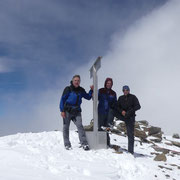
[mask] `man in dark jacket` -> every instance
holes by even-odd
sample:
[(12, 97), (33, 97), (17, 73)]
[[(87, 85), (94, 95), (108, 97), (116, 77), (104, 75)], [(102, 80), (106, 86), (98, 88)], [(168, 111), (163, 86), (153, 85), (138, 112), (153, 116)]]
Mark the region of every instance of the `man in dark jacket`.
[(91, 86), (91, 90), (87, 94), (84, 88), (80, 87), (80, 77), (79, 75), (75, 75), (72, 80), (70, 86), (68, 86), (65, 88), (60, 101), (60, 107), (61, 115), (63, 119), (63, 131), (64, 145), (67, 150), (70, 149), (71, 149), (71, 144), (69, 138), (69, 128), (71, 120), (72, 120), (77, 127), (80, 141), (81, 145), (82, 146), (84, 150), (89, 150), (89, 147), (86, 138), (84, 129), (82, 124), (81, 109), (82, 98), (89, 100), (92, 98), (93, 88), (93, 86)]
[(140, 104), (136, 96), (132, 94), (130, 94), (130, 88), (127, 86), (123, 86), (123, 91), (124, 95), (123, 95), (118, 98), (117, 109), (118, 110), (117, 117), (119, 119), (125, 121), (127, 131), (128, 139), (128, 153), (129, 151), (132, 155), (134, 152), (134, 134), (135, 116), (136, 116), (135, 112), (141, 108)]
[[(113, 111), (117, 102), (117, 99), (116, 92), (112, 90), (113, 82), (112, 78), (108, 78), (105, 80), (104, 87), (104, 88), (99, 89), (98, 96), (99, 103), (98, 106), (98, 130), (100, 131), (103, 129), (101, 128), (102, 126), (106, 127), (110, 127), (112, 125), (114, 117)], [(108, 133), (107, 136), (107, 145), (110, 146), (110, 138)]]

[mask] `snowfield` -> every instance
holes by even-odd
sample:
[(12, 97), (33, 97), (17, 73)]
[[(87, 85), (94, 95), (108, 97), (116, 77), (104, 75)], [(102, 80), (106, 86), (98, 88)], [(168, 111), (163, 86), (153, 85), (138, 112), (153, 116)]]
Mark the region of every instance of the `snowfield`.
[[(157, 162), (153, 160), (155, 156), (150, 153), (155, 151), (150, 146), (150, 144), (143, 143), (141, 146), (137, 140), (135, 143), (135, 154), (134, 156), (124, 151), (123, 154), (118, 154), (112, 149), (108, 149), (84, 151), (84, 150), (80, 148), (77, 132), (73, 131), (70, 132), (70, 137), (73, 149), (68, 151), (64, 149), (62, 136), (62, 132), (56, 131), (52, 132), (30, 133), (12, 135), (0, 138), (0, 180), (78, 180), (120, 180), (158, 180), (173, 179), (180, 180), (180, 169), (176, 167), (180, 165), (180, 155), (171, 156), (167, 156), (167, 162)], [(127, 148), (127, 138), (116, 135), (111, 135), (111, 143), (120, 145), (123, 148)], [(180, 151), (180, 148), (171, 145), (172, 150)], [(159, 168), (158, 165), (162, 165), (173, 170)], [(167, 139), (171, 139), (171, 137), (166, 136)], [(172, 164), (176, 164), (177, 166), (171, 166)], [(162, 147), (167, 146), (163, 144)]]

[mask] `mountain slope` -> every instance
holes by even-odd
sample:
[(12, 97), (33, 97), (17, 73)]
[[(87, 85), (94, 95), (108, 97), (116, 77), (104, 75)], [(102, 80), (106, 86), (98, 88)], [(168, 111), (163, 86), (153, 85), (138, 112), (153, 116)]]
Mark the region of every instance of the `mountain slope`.
[[(73, 146), (73, 150), (68, 151), (64, 149), (62, 136), (62, 132), (53, 131), (55, 132), (30, 133), (13, 135), (0, 138), (0, 179), (7, 180), (47, 180), (74, 179), (81, 180), (87, 179), (91, 180), (100, 179), (107, 180), (111, 179), (116, 180), (120, 179), (123, 180), (145, 180), (143, 179), (150, 180), (156, 179), (161, 180), (167, 179), (166, 175), (170, 175), (170, 179), (174, 179), (178, 180), (180, 177), (180, 171), (177, 167), (180, 166), (180, 157), (177, 155), (173, 156), (167, 156), (167, 162), (153, 162), (154, 156), (150, 153), (155, 151), (147, 144), (140, 145), (136, 140), (135, 145), (135, 157), (125, 152), (122, 154), (116, 154), (113, 149), (84, 151), (83, 149), (79, 148), (78, 134), (74, 131), (70, 131), (70, 138)], [(127, 146), (127, 138), (116, 135), (111, 135), (111, 143), (120, 145), (121, 147), (126, 148)], [(158, 165), (161, 165), (173, 169), (171, 170), (158, 168)], [(172, 146), (171, 148), (177, 151), (180, 150), (178, 147)], [(177, 166), (173, 166), (169, 164), (176, 164)]]

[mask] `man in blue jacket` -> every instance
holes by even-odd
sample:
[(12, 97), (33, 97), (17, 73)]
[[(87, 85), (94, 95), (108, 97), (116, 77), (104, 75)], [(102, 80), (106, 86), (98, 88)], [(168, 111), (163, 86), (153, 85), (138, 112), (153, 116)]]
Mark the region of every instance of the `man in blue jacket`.
[[(98, 106), (98, 130), (100, 131), (103, 129), (101, 128), (102, 126), (106, 127), (110, 127), (112, 125), (114, 117), (114, 109), (117, 103), (117, 99), (116, 92), (112, 90), (113, 82), (112, 78), (108, 78), (105, 80), (104, 87), (104, 88), (99, 89), (98, 96), (99, 103)], [(110, 138), (108, 133), (107, 136), (107, 145), (110, 146)]]
[(85, 89), (81, 87), (80, 86), (80, 76), (78, 75), (74, 75), (70, 86), (68, 86), (65, 88), (60, 101), (60, 107), (61, 115), (63, 119), (63, 133), (64, 145), (67, 150), (71, 149), (71, 144), (69, 138), (69, 128), (71, 120), (72, 120), (77, 127), (79, 136), (80, 143), (84, 150), (89, 150), (89, 147), (86, 138), (84, 129), (82, 124), (81, 109), (82, 98), (89, 100), (92, 98), (93, 88), (93, 86), (89, 87), (92, 89), (88, 92), (90, 93), (86, 93)]

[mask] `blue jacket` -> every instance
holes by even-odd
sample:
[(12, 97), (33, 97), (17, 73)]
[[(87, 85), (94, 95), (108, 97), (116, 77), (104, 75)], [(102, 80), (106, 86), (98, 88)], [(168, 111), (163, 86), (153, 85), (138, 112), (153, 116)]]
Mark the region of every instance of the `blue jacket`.
[[(82, 98), (84, 98), (88, 100), (89, 100), (93, 97), (92, 96), (93, 91), (91, 90), (90, 89), (89, 93), (86, 93), (85, 89), (81, 87), (75, 88), (72, 84), (71, 86), (67, 86), (64, 90), (61, 98), (59, 107), (61, 112), (64, 112), (65, 111), (64, 107), (65, 103), (66, 105), (74, 107), (77, 106), (79, 107), (79, 111), (81, 111), (81, 107), (80, 107), (82, 102)], [(78, 97), (79, 95), (79, 99)]]
[(114, 92), (111, 88), (110, 90), (106, 88), (101, 88), (100, 90), (99, 88), (98, 94), (98, 98), (99, 102), (98, 107), (98, 113), (103, 114), (107, 114), (110, 108), (114, 109), (114, 108), (117, 103), (117, 99), (116, 92)]

